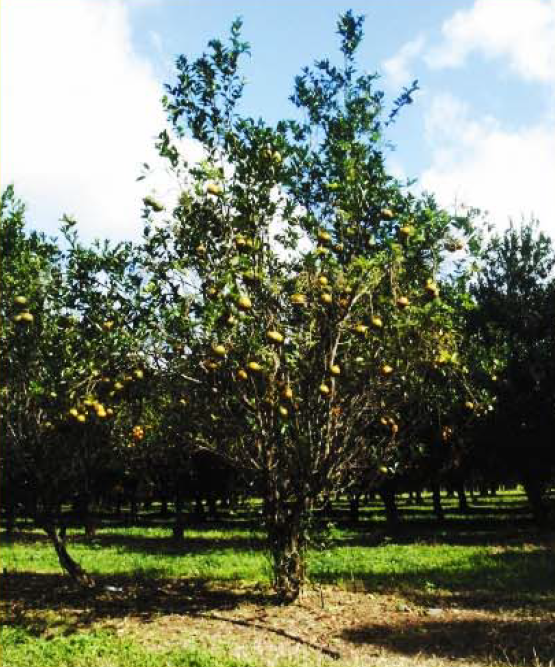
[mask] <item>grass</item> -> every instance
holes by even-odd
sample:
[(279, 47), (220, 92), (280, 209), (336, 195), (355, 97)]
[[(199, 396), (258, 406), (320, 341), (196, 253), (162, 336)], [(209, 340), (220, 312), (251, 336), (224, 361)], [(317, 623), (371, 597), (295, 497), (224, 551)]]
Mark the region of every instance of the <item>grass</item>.
[[(141, 516), (141, 526), (128, 527), (106, 519), (93, 541), (86, 541), (80, 529), (69, 530), (69, 550), (73, 557), (105, 587), (124, 593), (105, 593), (92, 601), (73, 591), (65, 577), (61, 577), (57, 558), (43, 535), (27, 526), (10, 537), (2, 534), (1, 563), (6, 581), (2, 596), (4, 624), (2, 637), (3, 667), (73, 665), (109, 666), (254, 665), (269, 664), (256, 653), (224, 658), (221, 646), (204, 642), (154, 651), (142, 644), (142, 629), (134, 639), (127, 631), (117, 632), (113, 629), (138, 616), (140, 627), (170, 617), (175, 623), (225, 612), (227, 623), (238, 623), (243, 609), (265, 609), (268, 602), (269, 565), (258, 521), (249, 507), (239, 513), (205, 525), (188, 527), (183, 545), (177, 547), (171, 540), (171, 524), (154, 513)], [(387, 532), (379, 503), (363, 508), (359, 525), (350, 524), (344, 506), (337, 506), (332, 528), (320, 533), (308, 553), (309, 589), (317, 590), (328, 604), (354, 592), (357, 604), (375, 604), (370, 601), (379, 599), (382, 611), (363, 612), (383, 614), (383, 604), (392, 612), (391, 623), (407, 621), (394, 615), (408, 605), (423, 634), (438, 632), (437, 624), (429, 628), (419, 618), (428, 608), (461, 609), (466, 618), (445, 618), (444, 633), (454, 638), (463, 627), (475, 627), (474, 614), (498, 614), (486, 619), (499, 641), (499, 627), (505, 627), (507, 646), (519, 634), (514, 615), (532, 614), (541, 617), (555, 613), (555, 559), (553, 555), (554, 533), (538, 533), (531, 523), (522, 493), (509, 491), (497, 497), (480, 498), (466, 515), (458, 513), (453, 500), (445, 498), (446, 521), (439, 525), (432, 517), (430, 498), (423, 507), (401, 505), (405, 525), (393, 535)], [(387, 635), (388, 628), (379, 624), (362, 630), (336, 632), (349, 646), (382, 643), (383, 649), (409, 655), (414, 645), (418, 657), (427, 652), (420, 630), (400, 644)], [(534, 663), (519, 653), (524, 648), (536, 651), (533, 623), (514, 654), (523, 664), (549, 665), (549, 653), (539, 653), (541, 660)], [(285, 627), (293, 612), (285, 612), (275, 622)], [(281, 655), (272, 664), (290, 664), (286, 655)], [(461, 650), (460, 658), (476, 657), (471, 650)], [(553, 635), (553, 656), (555, 661), (555, 628), (546, 627)]]
[(221, 654), (212, 654), (201, 648), (191, 648), (166, 651), (149, 651), (134, 642), (106, 631), (93, 631), (51, 638), (37, 637), (22, 629), (6, 627), (1, 629), (2, 667), (28, 667), (32, 665), (38, 667), (116, 667), (253, 667), (253, 662), (233, 659)]

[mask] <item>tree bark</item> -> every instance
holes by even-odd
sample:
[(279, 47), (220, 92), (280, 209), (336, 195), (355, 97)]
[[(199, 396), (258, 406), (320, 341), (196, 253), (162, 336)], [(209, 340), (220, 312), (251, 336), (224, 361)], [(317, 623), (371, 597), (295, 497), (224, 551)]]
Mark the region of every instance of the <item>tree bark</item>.
[(543, 527), (547, 524), (548, 518), (548, 512), (544, 500), (544, 489), (543, 485), (536, 475), (531, 475), (522, 481), (532, 512), (535, 521), (538, 526)]
[(90, 589), (96, 585), (94, 581), (69, 554), (66, 548), (64, 540), (59, 536), (55, 526), (52, 522), (47, 522), (43, 527), (55, 550), (61, 567), (71, 578), (75, 583), (84, 588)]
[(305, 571), (303, 538), (302, 531), (302, 521), (299, 515), (294, 512), (280, 519), (270, 519), (268, 526), (268, 541), (273, 563), (274, 588), (281, 604), (292, 604), (298, 597), (303, 584)]
[(439, 484), (436, 481), (431, 484), (432, 491), (434, 512), (438, 521), (444, 521), (445, 517), (441, 502), (441, 492)]
[(463, 482), (456, 482), (456, 490), (458, 498), (459, 504), (459, 511), (462, 513), (467, 513), (469, 510), (467, 499)]
[(399, 521), (399, 515), (396, 501), (395, 490), (391, 484), (385, 484), (379, 491), (381, 497), (384, 504), (386, 515), (386, 519), (389, 529), (394, 530), (398, 527)]
[(182, 543), (184, 540), (184, 529), (183, 506), (183, 502), (180, 491), (178, 489), (175, 501), (175, 517), (173, 529), (173, 540), (177, 543)]
[(360, 495), (355, 495), (350, 498), (349, 503), (349, 513), (350, 519), (353, 523), (357, 523), (359, 519), (360, 509)]

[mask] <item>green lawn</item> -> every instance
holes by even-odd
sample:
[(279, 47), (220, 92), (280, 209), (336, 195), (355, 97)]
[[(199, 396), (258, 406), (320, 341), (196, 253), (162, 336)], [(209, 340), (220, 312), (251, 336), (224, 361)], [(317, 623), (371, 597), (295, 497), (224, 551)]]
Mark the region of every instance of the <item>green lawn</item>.
[[(254, 662), (228, 661), (204, 648), (191, 647), (152, 652), (134, 640), (94, 624), (140, 610), (151, 616), (178, 613), (183, 599), (194, 599), (199, 610), (224, 607), (225, 590), (268, 597), (270, 570), (259, 525), (248, 509), (204, 526), (189, 527), (181, 547), (171, 541), (171, 521), (162, 519), (154, 512), (141, 518), (142, 526), (128, 528), (106, 520), (93, 541), (87, 542), (80, 529), (70, 529), (68, 543), (71, 555), (106, 588), (137, 592), (123, 602), (84, 602), (61, 575), (57, 558), (42, 534), (28, 526), (8, 538), (2, 533), (1, 560), (3, 571), (3, 667), (34, 665), (148, 666), (169, 665), (241, 665)], [(364, 508), (359, 525), (351, 525), (339, 506), (333, 524), (317, 535), (308, 556), (309, 586), (325, 592), (326, 599), (333, 598), (333, 587), (365, 594), (389, 596), (419, 608), (455, 604), (475, 608), (492, 604), (506, 611), (528, 609), (550, 613), (555, 612), (555, 562), (552, 549), (554, 533), (539, 533), (530, 522), (523, 496), (516, 492), (479, 500), (470, 513), (460, 516), (452, 499), (444, 499), (448, 517), (444, 525), (433, 521), (429, 499), (424, 507), (403, 506), (404, 525), (391, 536), (386, 529), (379, 504)], [(95, 605), (94, 623), (73, 622), (87, 605)], [(173, 589), (174, 598), (163, 597), (163, 588)]]

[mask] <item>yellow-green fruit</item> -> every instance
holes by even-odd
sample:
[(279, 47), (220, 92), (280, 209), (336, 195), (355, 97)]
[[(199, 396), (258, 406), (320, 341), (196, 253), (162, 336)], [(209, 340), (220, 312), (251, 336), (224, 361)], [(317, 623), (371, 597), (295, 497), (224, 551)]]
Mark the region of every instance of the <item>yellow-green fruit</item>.
[(282, 397), (287, 400), (291, 400), (293, 397), (293, 392), (291, 387), (287, 386), (288, 387), (285, 387), (282, 393)]
[(219, 344), (212, 346), (212, 351), (213, 349), (214, 354), (220, 357), (225, 357), (226, 353), (226, 349), (223, 345)]
[(465, 402), (465, 407), (469, 410), (474, 410), (474, 403), (470, 401), (466, 401), (468, 402)]
[(344, 245), (343, 243), (339, 243), (335, 245), (334, 248), (336, 252), (342, 252), (344, 249)]
[(328, 293), (324, 293), (320, 296), (320, 300), (322, 304), (328, 305), (332, 304), (333, 300), (332, 295)]
[(410, 303), (408, 298), (404, 296), (401, 296), (401, 297), (397, 299), (396, 303), (399, 308), (402, 309), (408, 307)]
[(107, 412), (103, 409), (98, 409), (96, 412), (97, 416), (102, 419), (107, 417)]
[(83, 414), (78, 414), (76, 418), (78, 422), (82, 423), (86, 422), (86, 416)]
[(348, 226), (345, 230), (345, 233), (349, 236), (354, 236), (356, 233), (356, 228), (352, 226)]
[(319, 255), (326, 255), (330, 252), (328, 248), (323, 246), (320, 246), (316, 248), (316, 254)]
[(280, 153), (277, 151), (275, 151), (272, 156), (272, 158), (275, 164), (279, 165), (282, 161), (282, 157)]
[(115, 323), (111, 320), (107, 320), (109, 321), (105, 321), (102, 326), (105, 331), (109, 331), (113, 328), (114, 324)]
[(279, 412), (282, 417), (287, 417), (289, 412), (288, 413), (288, 409), (284, 406), (279, 406)]
[(389, 472), (387, 467), (385, 466), (381, 466), (380, 465), (379, 470), (382, 474), (387, 474)]
[(28, 302), (26, 297), (22, 296), (16, 296), (14, 299), (14, 303), (19, 306), (23, 306), (27, 305)]
[(325, 276), (319, 276), (318, 281), (319, 285), (323, 287), (327, 286), (329, 283), (328, 278)]
[(261, 276), (258, 274), (252, 271), (246, 271), (242, 273), (242, 277), (245, 282), (251, 284), (259, 283), (261, 280)]
[(259, 372), (263, 370), (263, 368), (258, 362), (252, 361), (247, 364), (248, 369), (254, 372)]
[(34, 318), (32, 314), (28, 312), (24, 312), (14, 317), (14, 321), (17, 323), (21, 323), (28, 324), (33, 322)]
[(384, 364), (381, 368), (381, 373), (386, 376), (391, 374), (392, 372), (393, 374), (393, 369), (390, 365), (386, 364)]
[(237, 305), (241, 310), (246, 311), (250, 310), (252, 307), (252, 303), (251, 299), (247, 296), (243, 295), (243, 296), (239, 297), (237, 301)]
[(144, 373), (142, 369), (135, 369), (133, 372), (133, 374), (137, 380), (142, 380), (144, 377)]
[(155, 212), (160, 212), (164, 210), (164, 206), (153, 198), (154, 197), (148, 196), (143, 199), (143, 203), (147, 206), (151, 208)]
[(277, 331), (267, 331), (267, 338), (273, 342), (277, 344), (279, 344), (283, 343), (284, 338), (282, 334)]
[(69, 410), (69, 414), (74, 417), (77, 417), (79, 413), (77, 409), (76, 408), (72, 408)]
[(355, 331), (356, 333), (364, 335), (368, 330), (368, 326), (367, 326), (363, 324), (357, 324), (355, 327)]
[(324, 230), (320, 230), (317, 235), (318, 241), (323, 242), (321, 243), (326, 243), (330, 242), (332, 238), (330, 234)]
[(222, 194), (223, 194), (223, 187), (218, 184), (213, 183), (209, 183), (206, 189), (208, 194), (218, 196)]
[(114, 384), (114, 388), (116, 391), (120, 391), (124, 389), (124, 385), (119, 381)]
[(322, 395), (329, 395), (331, 391), (330, 387), (327, 384), (323, 383), (319, 386), (319, 390)]
[(243, 369), (239, 369), (237, 373), (237, 378), (240, 380), (247, 380), (248, 378), (248, 373)]
[(291, 295), (290, 300), (293, 305), (306, 305), (307, 302), (306, 295), (298, 293)]
[(411, 225), (407, 225), (400, 228), (400, 233), (403, 237), (407, 238), (413, 235), (414, 231), (414, 227), (410, 226)]
[(378, 316), (374, 316), (371, 321), (374, 328), (381, 328), (383, 327), (383, 323), (382, 319)]
[(382, 219), (386, 220), (390, 220), (394, 218), (394, 213), (391, 209), (387, 208), (386, 208), (381, 211), (381, 215)]
[(247, 241), (245, 237), (241, 235), (238, 235), (235, 239), (235, 244), (237, 248), (243, 248), (247, 245)]
[(331, 375), (337, 376), (340, 375), (341, 371), (340, 366), (336, 364), (331, 364), (329, 368)]

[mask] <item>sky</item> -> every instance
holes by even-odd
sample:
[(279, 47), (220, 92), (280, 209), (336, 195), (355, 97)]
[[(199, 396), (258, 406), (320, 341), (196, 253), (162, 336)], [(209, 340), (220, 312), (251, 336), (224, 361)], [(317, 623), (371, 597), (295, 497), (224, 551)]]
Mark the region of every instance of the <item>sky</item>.
[[(173, 83), (175, 58), (180, 54), (197, 57), (213, 37), (225, 38), (234, 17), (243, 17), (243, 38), (250, 43), (252, 56), (245, 60), (243, 71), (249, 82), (241, 105), (244, 112), (272, 123), (293, 113), (289, 100), (295, 75), (317, 58), (327, 57), (340, 63), (336, 26), (338, 15), (348, 9), (366, 16), (364, 41), (359, 51), (360, 68), (380, 75), (379, 84), (390, 104), (414, 78), (421, 86), (413, 104), (403, 110), (389, 137), (396, 147), (386, 158), (393, 175), (418, 179), (414, 188), (433, 192), (441, 204), (451, 210), (466, 206), (480, 208), (497, 228), (534, 216), (555, 239), (555, 0), (203, 0), (0, 0), (0, 187), (12, 183), (27, 206), (29, 226), (55, 235), (62, 214), (75, 216), (83, 239), (136, 240), (140, 237), (142, 198), (145, 194), (170, 195), (175, 185), (155, 156), (154, 140), (166, 123), (160, 100), (166, 83)], [(143, 161), (155, 166), (153, 178), (137, 182)], [(183, 149), (198, 155), (197, 148), (186, 141)]]

